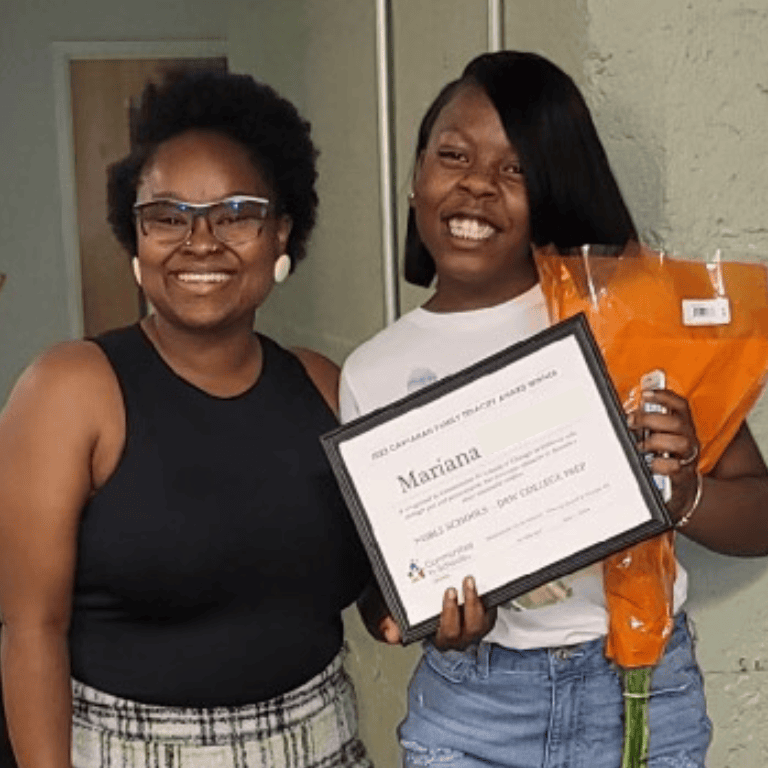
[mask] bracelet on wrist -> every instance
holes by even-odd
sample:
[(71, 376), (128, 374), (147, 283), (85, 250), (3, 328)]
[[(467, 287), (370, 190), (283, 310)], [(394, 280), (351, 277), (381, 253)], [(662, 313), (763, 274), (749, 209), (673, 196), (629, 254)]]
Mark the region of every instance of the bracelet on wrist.
[(693, 516), (700, 504), (703, 493), (703, 476), (697, 469), (696, 473), (697, 483), (697, 487), (693, 502), (688, 510), (679, 518), (675, 524), (675, 529), (680, 529), (686, 526)]

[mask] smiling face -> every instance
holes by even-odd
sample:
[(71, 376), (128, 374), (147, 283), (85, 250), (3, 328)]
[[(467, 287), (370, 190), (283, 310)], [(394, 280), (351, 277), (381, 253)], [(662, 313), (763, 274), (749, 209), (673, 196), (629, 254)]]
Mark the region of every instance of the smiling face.
[(425, 148), (418, 159), (414, 179), (412, 204), (420, 237), (434, 260), (437, 274), (437, 291), (425, 306), (435, 311), (456, 311), (492, 306), (517, 296), (534, 285), (537, 278), (530, 252), (529, 212), (526, 188), (518, 156), (508, 139), (495, 108), (483, 89), (468, 85), (460, 88), (439, 114)]
[[(236, 247), (224, 245), (214, 237), (204, 217), (196, 217), (190, 237), (184, 242), (172, 246), (162, 245), (138, 230), (138, 257), (143, 290), (160, 318), (178, 327), (193, 329), (221, 328), (237, 323), (252, 328), (254, 310), (262, 303), (273, 285), (274, 262), (285, 248), (290, 230), (290, 220), (269, 215), (257, 238)], [(236, 195), (247, 195), (269, 198), (274, 205), (274, 194), (244, 146), (221, 134), (189, 130), (162, 143), (144, 170), (137, 191), (137, 203), (166, 198), (193, 203), (209, 202)]]

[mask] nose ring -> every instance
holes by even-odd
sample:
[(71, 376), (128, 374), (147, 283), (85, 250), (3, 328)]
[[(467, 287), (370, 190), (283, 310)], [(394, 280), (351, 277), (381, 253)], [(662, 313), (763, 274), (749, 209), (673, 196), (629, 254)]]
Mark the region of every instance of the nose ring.
[[(219, 250), (219, 244), (218, 239), (208, 245), (206, 251), (208, 253), (213, 253)], [(191, 236), (184, 241), (184, 247), (190, 248), (193, 247), (192, 238)]]

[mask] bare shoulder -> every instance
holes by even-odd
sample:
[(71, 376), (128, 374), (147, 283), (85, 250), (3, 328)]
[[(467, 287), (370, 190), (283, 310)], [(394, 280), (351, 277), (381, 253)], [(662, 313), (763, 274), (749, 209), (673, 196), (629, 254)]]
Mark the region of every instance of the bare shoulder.
[(72, 376), (84, 379), (88, 377), (109, 375), (111, 368), (104, 354), (94, 342), (82, 340), (62, 342), (51, 347), (36, 358), (31, 364), (25, 373), (30, 374), (63, 376), (67, 379)]
[(63, 464), (67, 456), (72, 460), (87, 461), (90, 480), (98, 486), (114, 465), (124, 437), (124, 410), (120, 390), (113, 370), (106, 357), (96, 344), (84, 340), (60, 343), (40, 355), (24, 372), (14, 388), (0, 417), (0, 447), (9, 457), (37, 456), (41, 465), (45, 461), (55, 459), (57, 464)]
[(12, 410), (18, 407), (30, 406), (46, 408), (46, 403), (60, 407), (62, 419), (79, 411), (94, 412), (103, 398), (110, 399), (115, 395), (117, 384), (113, 371), (106, 358), (95, 343), (84, 341), (62, 342), (40, 355), (23, 373), (13, 390), (7, 406)]
[(315, 351), (304, 348), (295, 348), (291, 350), (302, 364), (318, 390), (322, 395), (334, 413), (338, 414), (338, 393), (340, 370), (339, 366), (323, 355)]

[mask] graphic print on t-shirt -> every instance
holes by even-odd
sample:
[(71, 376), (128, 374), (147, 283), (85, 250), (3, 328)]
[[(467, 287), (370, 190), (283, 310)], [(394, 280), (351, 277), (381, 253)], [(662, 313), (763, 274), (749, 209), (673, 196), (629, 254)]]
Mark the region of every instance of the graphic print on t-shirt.
[(438, 380), (438, 376), (430, 369), (421, 367), (417, 367), (411, 371), (407, 379), (406, 390), (408, 394), (415, 392), (428, 385)]

